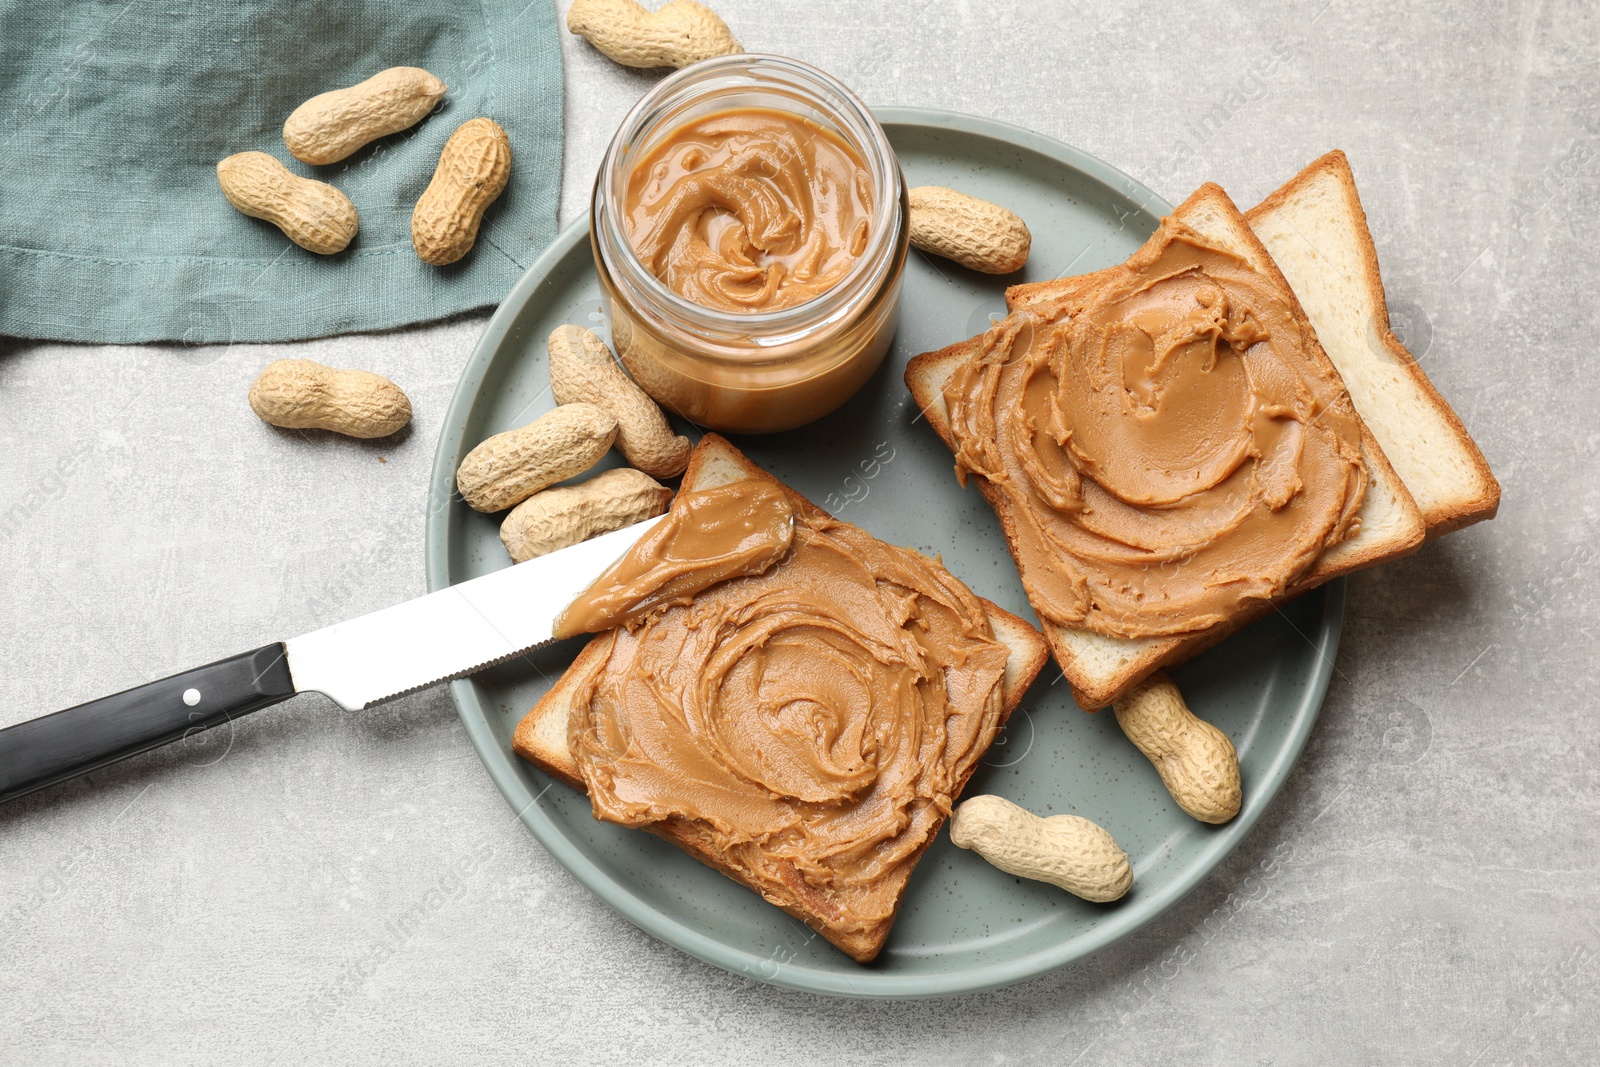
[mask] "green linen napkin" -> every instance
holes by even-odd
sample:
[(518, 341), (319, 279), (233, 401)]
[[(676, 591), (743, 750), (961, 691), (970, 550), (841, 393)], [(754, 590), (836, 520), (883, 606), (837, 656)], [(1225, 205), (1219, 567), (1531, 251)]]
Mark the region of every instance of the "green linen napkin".
[[(68, 0), (0, 5), (0, 334), (81, 342), (250, 342), (286, 340), (400, 326), (496, 303), (554, 236), (562, 154), (562, 71), (553, 0), (308, 0), (292, 3), (267, 0)], [(450, 86), (441, 108), (412, 129), (381, 140), (336, 164), (312, 168), (291, 158), (280, 136), (284, 119), (304, 100), (399, 65), (425, 67)], [(460, 263), (439, 269), (421, 263), (410, 244), (410, 216), (451, 131), (478, 115), (493, 118), (507, 130), (513, 154), (511, 182), (489, 212), (475, 249)], [(272, 225), (234, 211), (219, 191), (214, 164), (246, 149), (270, 152), (299, 174), (332, 183), (350, 197), (360, 214), (360, 232), (345, 253), (321, 257), (294, 246)]]

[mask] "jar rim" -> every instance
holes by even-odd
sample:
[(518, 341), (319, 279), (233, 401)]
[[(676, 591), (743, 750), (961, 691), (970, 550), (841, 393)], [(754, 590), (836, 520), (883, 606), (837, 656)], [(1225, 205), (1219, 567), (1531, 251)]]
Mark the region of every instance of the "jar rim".
[[(781, 344), (792, 334), (808, 332), (837, 313), (838, 303), (877, 285), (878, 278), (893, 260), (904, 188), (897, 157), (871, 110), (842, 82), (814, 66), (788, 57), (762, 53), (738, 53), (701, 61), (671, 75), (647, 92), (630, 110), (608, 146), (596, 178), (591, 207), (591, 228), (603, 266), (614, 278), (620, 274), (655, 305), (654, 309), (695, 328)], [(786, 88), (823, 112), (859, 153), (871, 177), (875, 196), (868, 247), (845, 277), (829, 289), (794, 307), (764, 312), (725, 311), (704, 307), (672, 290), (641, 263), (621, 227), (619, 181), (625, 181), (628, 157), (650, 147), (647, 138), (690, 99), (774, 87)], [(694, 91), (713, 78), (723, 82), (704, 94)]]

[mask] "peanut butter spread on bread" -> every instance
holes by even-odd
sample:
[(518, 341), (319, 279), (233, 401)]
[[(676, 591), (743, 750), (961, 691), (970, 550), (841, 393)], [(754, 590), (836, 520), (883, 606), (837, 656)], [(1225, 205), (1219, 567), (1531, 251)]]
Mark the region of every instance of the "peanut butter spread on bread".
[[(760, 572), (731, 578), (701, 591), (686, 603), (674, 601), (616, 630), (607, 661), (573, 703), (567, 739), (597, 817), (632, 827), (670, 827), (727, 871), (776, 901), (802, 898), (837, 931), (869, 931), (894, 915), (903, 882), (885, 876), (915, 861), (952, 808), (956, 792), (991, 742), (1004, 716), (1002, 683), (1010, 649), (995, 636), (982, 602), (935, 560), (889, 545), (785, 492), (794, 517), (791, 541), (781, 559)], [(757, 494), (781, 491), (769, 482), (741, 483)]]
[(793, 510), (777, 484), (749, 479), (717, 487), (679, 492), (666, 516), (562, 612), (555, 625), (555, 636), (563, 638), (628, 625), (675, 604), (689, 604), (700, 591), (730, 578), (760, 573), (786, 555), (793, 538)]
[(957, 477), (977, 474), (1015, 506), (1002, 510), (1030, 601), (1042, 617), (1124, 639), (1190, 633), (1236, 618), (1247, 602), (1279, 596), (1327, 547), (1353, 534), (1367, 482), (1359, 420), (1332, 363), (1306, 354), (1318, 344), (1311, 326), (1271, 280), (1171, 217), (1126, 264), (1085, 277), (1084, 284), (1049, 302), (1015, 312), (988, 332), (974, 356), (956, 370), (943, 391), (957, 447)]
[(797, 114), (762, 108), (735, 108), (699, 117), (669, 132), (638, 163), (628, 177), (623, 203), (623, 221), (630, 245), (646, 268), (675, 292), (698, 305), (718, 311), (769, 313), (809, 301), (845, 278), (866, 249), (873, 198), (870, 176), (856, 152), (834, 133)]

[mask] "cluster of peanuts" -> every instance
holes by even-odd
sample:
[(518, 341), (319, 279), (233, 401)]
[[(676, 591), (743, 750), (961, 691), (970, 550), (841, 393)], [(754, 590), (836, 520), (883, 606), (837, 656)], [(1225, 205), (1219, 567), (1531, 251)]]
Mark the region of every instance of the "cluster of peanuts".
[[(655, 479), (681, 475), (693, 450), (690, 440), (673, 432), (660, 408), (621, 368), (604, 342), (588, 329), (565, 324), (548, 338), (550, 383), (557, 407), (525, 426), (494, 435), (473, 448), (458, 466), (457, 487), (466, 503), (478, 512), (495, 513), (511, 509), (501, 526), (501, 538), (514, 562), (521, 562), (664, 513), (673, 493)], [(328, 430), (361, 439), (392, 435), (410, 421), (412, 410), (406, 395), (388, 379), (363, 370), (336, 370), (308, 360), (280, 360), (269, 364), (253, 382), (249, 395), (250, 406), (263, 421), (283, 428)], [(556, 486), (591, 469), (614, 445), (631, 466), (609, 470), (575, 486)]]
[[(472, 449), (458, 466), (457, 487), (469, 507), (489, 514), (511, 508), (500, 528), (501, 541), (517, 563), (666, 512), (673, 492), (654, 479), (675, 477), (686, 468), (692, 448), (690, 440), (673, 432), (659, 406), (625, 373), (603, 341), (590, 330), (566, 324), (553, 331), (547, 342), (551, 390), (558, 406), (530, 424), (492, 436)], [(609, 470), (574, 486), (554, 486), (589, 469), (614, 446), (631, 466)]]
[[(377, 139), (408, 129), (431, 113), (448, 90), (443, 80), (418, 67), (393, 67), (355, 85), (315, 96), (295, 109), (283, 126), (283, 139), (291, 154), (303, 163), (320, 166), (339, 162)], [(504, 189), (510, 176), (510, 145), (505, 131), (491, 119), (479, 117), (461, 124), (446, 141), (431, 181), (413, 210), (411, 229), (413, 245), (421, 261), (440, 267), (460, 260), (473, 247), (485, 212)], [(244, 214), (273, 223), (295, 244), (314, 253), (330, 256), (347, 248), (359, 228), (358, 212), (348, 197), (333, 185), (299, 176), (269, 153), (254, 151), (233, 154), (217, 164), (218, 179), (227, 201)]]

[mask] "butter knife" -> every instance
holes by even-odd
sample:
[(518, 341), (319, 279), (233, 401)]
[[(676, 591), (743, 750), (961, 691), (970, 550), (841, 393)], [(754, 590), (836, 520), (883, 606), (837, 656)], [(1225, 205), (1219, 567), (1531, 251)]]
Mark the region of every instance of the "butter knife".
[(555, 640), (553, 627), (564, 609), (663, 518), (657, 517), (391, 607), (0, 730), (0, 798), (3, 802), (218, 725), (303, 692), (322, 692), (345, 710), (355, 711), (503, 662)]

